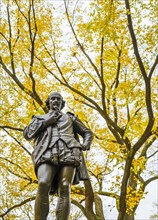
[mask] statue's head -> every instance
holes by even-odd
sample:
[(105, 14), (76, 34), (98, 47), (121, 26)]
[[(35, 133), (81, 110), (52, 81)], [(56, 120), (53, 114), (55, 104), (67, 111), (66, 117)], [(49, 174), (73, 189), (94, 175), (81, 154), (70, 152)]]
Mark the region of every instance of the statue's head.
[(46, 101), (45, 100), (46, 105), (49, 110), (55, 110), (57, 109), (62, 110), (60, 109), (64, 108), (65, 104), (65, 100), (64, 102), (63, 98), (60, 93), (56, 92), (52, 92), (48, 97)]

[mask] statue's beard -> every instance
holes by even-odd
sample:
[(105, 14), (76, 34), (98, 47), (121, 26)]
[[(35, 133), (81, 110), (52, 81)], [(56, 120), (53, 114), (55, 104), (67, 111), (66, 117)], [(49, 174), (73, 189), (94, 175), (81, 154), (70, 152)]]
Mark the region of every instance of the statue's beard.
[(53, 110), (58, 111), (60, 111), (59, 106), (55, 106), (54, 105)]
[(60, 106), (59, 108), (58, 104), (54, 104), (51, 109), (51, 110), (59, 112), (57, 111), (60, 111)]

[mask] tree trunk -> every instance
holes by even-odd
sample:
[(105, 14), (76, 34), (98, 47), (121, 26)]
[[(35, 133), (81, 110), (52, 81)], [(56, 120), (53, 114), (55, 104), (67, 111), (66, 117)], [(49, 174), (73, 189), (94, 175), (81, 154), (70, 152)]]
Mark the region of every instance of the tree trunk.
[(105, 220), (103, 208), (102, 201), (100, 197), (99, 197), (97, 193), (95, 193), (94, 196), (95, 205), (96, 215), (96, 219), (99, 220)]
[(134, 220), (135, 219), (134, 214), (133, 212), (130, 212), (130, 214), (126, 214), (124, 218), (124, 220)]
[(97, 220), (96, 217), (96, 216), (93, 210), (94, 196), (93, 190), (92, 187), (90, 180), (86, 180), (85, 182), (84, 180), (85, 190), (85, 204), (86, 216), (88, 220)]

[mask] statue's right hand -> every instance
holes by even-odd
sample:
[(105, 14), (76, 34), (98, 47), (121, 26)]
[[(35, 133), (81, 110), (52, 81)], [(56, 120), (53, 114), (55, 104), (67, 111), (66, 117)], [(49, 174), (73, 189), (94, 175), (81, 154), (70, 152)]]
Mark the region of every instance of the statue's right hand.
[(44, 121), (44, 125), (47, 127), (52, 125), (55, 124), (59, 117), (59, 114), (55, 113), (54, 111), (51, 115), (50, 113), (50, 117)]

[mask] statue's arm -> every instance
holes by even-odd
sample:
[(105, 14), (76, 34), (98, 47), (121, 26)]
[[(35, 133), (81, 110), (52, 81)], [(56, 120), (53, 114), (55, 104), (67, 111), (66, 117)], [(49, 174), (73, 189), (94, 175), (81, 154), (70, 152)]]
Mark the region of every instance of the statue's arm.
[(76, 119), (74, 121), (74, 128), (75, 132), (76, 132), (83, 137), (83, 142), (82, 147), (83, 145), (83, 150), (89, 150), (93, 139), (93, 134), (91, 130), (84, 125), (80, 119), (79, 120), (77, 116)]
[(43, 130), (45, 126), (44, 125), (43, 120), (39, 119), (35, 117), (33, 117), (32, 120), (28, 126), (24, 128), (23, 134), (26, 140), (30, 140), (34, 138)]

